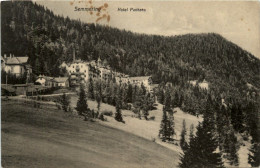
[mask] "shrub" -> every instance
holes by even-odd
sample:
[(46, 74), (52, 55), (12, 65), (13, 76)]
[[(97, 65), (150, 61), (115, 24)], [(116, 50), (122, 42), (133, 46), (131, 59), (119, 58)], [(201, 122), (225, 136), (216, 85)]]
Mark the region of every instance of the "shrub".
[(152, 116), (148, 119), (151, 120), (155, 120), (155, 116)]
[(100, 120), (105, 121), (104, 115), (101, 113), (99, 117)]
[(102, 114), (108, 116), (112, 116), (113, 114), (113, 112), (111, 111), (106, 111), (106, 110), (102, 112)]

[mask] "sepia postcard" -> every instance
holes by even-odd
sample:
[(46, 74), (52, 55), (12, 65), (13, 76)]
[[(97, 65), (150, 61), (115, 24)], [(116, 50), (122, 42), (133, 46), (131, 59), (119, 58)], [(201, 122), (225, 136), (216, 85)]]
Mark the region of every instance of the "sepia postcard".
[(260, 1), (151, 1), (73, 0), (61, 1), (55, 0), (41, 1), (37, 0), (27, 1), (1, 1), (1, 156), (1, 167), (6, 168), (166, 168), (218, 168), (231, 167), (244, 168), (260, 166), (260, 9)]

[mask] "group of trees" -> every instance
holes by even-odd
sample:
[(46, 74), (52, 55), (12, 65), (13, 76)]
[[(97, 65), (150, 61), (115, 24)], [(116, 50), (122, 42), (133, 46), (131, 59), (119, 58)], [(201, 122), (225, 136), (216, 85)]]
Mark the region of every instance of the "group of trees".
[(209, 94), (205, 103), (202, 114), (203, 114), (203, 122), (197, 126), (197, 131), (196, 136), (190, 136), (189, 144), (185, 138), (186, 136), (186, 130), (185, 121), (183, 124), (183, 131), (182, 129), (180, 144), (182, 148), (184, 153), (181, 157), (180, 167), (187, 167), (191, 164), (198, 167), (222, 167), (221, 158), (222, 156), (228, 164), (234, 166), (238, 166), (239, 162), (238, 151), (240, 147), (237, 138), (237, 133), (245, 136), (251, 135), (252, 139), (252, 144), (249, 155), (248, 162), (253, 166), (259, 166), (259, 142), (257, 128), (258, 130), (257, 123), (258, 119), (257, 116), (258, 112), (257, 110), (258, 108), (251, 102), (245, 106), (247, 110), (247, 113), (240, 113), (246, 116), (241, 117), (232, 117), (232, 115), (240, 114), (239, 109), (236, 105), (230, 107), (229, 105), (223, 105), (218, 98), (213, 98)]
[(140, 119), (142, 115), (147, 121), (148, 119), (150, 109), (151, 111), (154, 107), (154, 99), (153, 95), (148, 92), (144, 85), (141, 85), (141, 87), (127, 83), (129, 84), (118, 84), (111, 80), (103, 81), (105, 80), (93, 80), (91, 77), (87, 83), (88, 97), (93, 100), (96, 100), (98, 104), (98, 110), (102, 102), (121, 108), (119, 109), (130, 109), (134, 111), (139, 117)]
[[(26, 73), (21, 76), (17, 76), (14, 74), (9, 73), (2, 70), (1, 73), (1, 83), (4, 84), (22, 84), (26, 83), (27, 77), (27, 73)], [(33, 81), (31, 80), (27, 82)]]
[(179, 86), (180, 85), (169, 85), (162, 83), (159, 86), (158, 90), (156, 94), (160, 103), (163, 103), (165, 98), (166, 93), (166, 89), (170, 93), (171, 97), (171, 102), (173, 108), (178, 107), (184, 111), (190, 114), (194, 115), (198, 115), (202, 114), (202, 109), (205, 102), (207, 98), (208, 91), (207, 89), (203, 89), (198, 86), (198, 84), (194, 86), (186, 82)]
[[(182, 86), (176, 85), (170, 86), (162, 83), (159, 87), (157, 92), (158, 100), (159, 102), (164, 103), (166, 95), (170, 92), (171, 97), (171, 101), (172, 107), (179, 107), (184, 111), (193, 115), (206, 115), (208, 106), (211, 107), (215, 114), (215, 118), (212, 122), (216, 124), (216, 128), (215, 133), (218, 138), (217, 138), (219, 150), (220, 150), (222, 155), (227, 161), (231, 165), (238, 165), (239, 163), (237, 152), (239, 149), (239, 144), (237, 139), (237, 135), (240, 134), (245, 138), (243, 139), (247, 141), (249, 134), (252, 139), (251, 142), (251, 147), (249, 157), (249, 162), (251, 165), (255, 165), (259, 164), (259, 160), (255, 158), (259, 157), (259, 142), (258, 138), (255, 138), (259, 135), (258, 128), (259, 119), (257, 116), (259, 113), (259, 96), (251, 97), (249, 89), (244, 97), (241, 97), (242, 93), (239, 97), (231, 97), (232, 93), (229, 94), (220, 92), (213, 87), (209, 89), (202, 89), (197, 85), (193, 86), (187, 82), (182, 84)], [(210, 103), (208, 100), (208, 96), (212, 97)], [(181, 145), (183, 145), (185, 150), (185, 143)]]
[(191, 166), (192, 164), (192, 167), (223, 167), (223, 161), (222, 163), (221, 153), (216, 151), (219, 145), (217, 139), (216, 135), (214, 118), (215, 112), (211, 105), (211, 98), (209, 97), (207, 101), (206, 108), (206, 112), (204, 113), (204, 117), (203, 122), (198, 124), (197, 129), (196, 136), (190, 138), (190, 140), (189, 144), (185, 149), (182, 156), (181, 157), (181, 161), (179, 165), (182, 168), (186, 168)]

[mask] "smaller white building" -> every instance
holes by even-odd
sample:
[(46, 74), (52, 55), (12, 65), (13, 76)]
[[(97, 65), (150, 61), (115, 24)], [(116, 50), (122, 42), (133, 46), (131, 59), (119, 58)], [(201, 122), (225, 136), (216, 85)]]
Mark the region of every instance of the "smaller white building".
[(46, 86), (46, 77), (42, 75), (38, 76), (38, 77), (36, 81), (34, 82), (39, 83), (43, 86)]

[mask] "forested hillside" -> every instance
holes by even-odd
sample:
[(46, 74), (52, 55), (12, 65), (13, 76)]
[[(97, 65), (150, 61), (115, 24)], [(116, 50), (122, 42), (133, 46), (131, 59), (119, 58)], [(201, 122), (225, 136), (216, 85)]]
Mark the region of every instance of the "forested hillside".
[(142, 75), (152, 75), (154, 81), (159, 82), (163, 81), (168, 82), (179, 83), (184, 80), (205, 79), (211, 83), (228, 86), (241, 87), (248, 83), (259, 88), (260, 84), (259, 69), (260, 65), (260, 61), (251, 54), (217, 34), (212, 33), (208, 34), (191, 34), (169, 37), (143, 35), (98, 25), (88, 24), (54, 15), (52, 11), (31, 2), (3, 2), (1, 7), (2, 15), (2, 55), (12, 53), (16, 55), (28, 55), (30, 58), (30, 62), (33, 67), (36, 74), (43, 73), (53, 75), (57, 75), (57, 68), (63, 60), (68, 61), (72, 60), (72, 48), (75, 47), (77, 57), (86, 60), (97, 59), (99, 56), (113, 68), (117, 70), (133, 76)]

